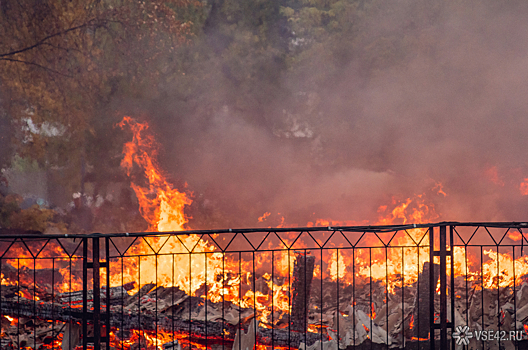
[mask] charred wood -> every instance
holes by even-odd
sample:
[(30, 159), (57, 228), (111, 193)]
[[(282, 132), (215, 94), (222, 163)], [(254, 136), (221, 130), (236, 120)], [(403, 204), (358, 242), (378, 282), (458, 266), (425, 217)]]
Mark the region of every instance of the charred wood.
[[(215, 338), (221, 338), (229, 342), (234, 342), (234, 336), (239, 328), (227, 322), (207, 321), (184, 318), (186, 316), (167, 315), (136, 312), (121, 312), (121, 306), (113, 308), (110, 318), (110, 324), (123, 330), (132, 329), (140, 329), (146, 331), (162, 330), (166, 332), (174, 332), (198, 339)], [(18, 318), (23, 317), (45, 320), (52, 320), (64, 322), (81, 322), (83, 315), (81, 308), (73, 308), (55, 303), (38, 302), (21, 298), (17, 301), (2, 298), (0, 309), (1, 314)], [(321, 339), (321, 334), (296, 332), (286, 329), (269, 329), (258, 327), (257, 334), (257, 340), (260, 344), (282, 346), (290, 345), (298, 347), (302, 341), (310, 345)], [(101, 311), (101, 317), (104, 322), (105, 313)], [(91, 311), (87, 316), (90, 320), (93, 314)], [(328, 340), (327, 336), (323, 336), (323, 340)]]
[[(430, 274), (431, 264), (428, 262), (424, 262), (422, 271), (419, 276), (417, 287), (417, 293), (415, 294), (413, 318), (414, 322), (413, 333), (415, 338), (426, 339), (429, 337), (431, 317), (435, 317), (430, 314)], [(434, 282), (435, 287), (439, 278), (440, 265), (434, 264)]]
[(301, 332), (306, 332), (307, 330), (308, 301), (309, 301), (315, 261), (315, 256), (309, 256), (303, 253), (297, 255), (293, 271), (292, 294), (291, 330)]

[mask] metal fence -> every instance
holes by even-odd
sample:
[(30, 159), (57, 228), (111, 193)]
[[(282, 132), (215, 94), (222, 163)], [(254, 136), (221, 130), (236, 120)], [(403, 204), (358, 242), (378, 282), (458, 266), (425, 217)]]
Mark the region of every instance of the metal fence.
[(244, 349), (254, 347), (308, 349), (478, 348), (486, 349), (523, 348), (528, 320), (528, 286), (525, 282), (528, 271), (528, 261), (524, 251), (526, 223), (445, 223), (414, 225), (250, 229), (199, 231), (76, 235), (0, 236), (0, 273), (2, 277), (0, 292), (1, 349)]

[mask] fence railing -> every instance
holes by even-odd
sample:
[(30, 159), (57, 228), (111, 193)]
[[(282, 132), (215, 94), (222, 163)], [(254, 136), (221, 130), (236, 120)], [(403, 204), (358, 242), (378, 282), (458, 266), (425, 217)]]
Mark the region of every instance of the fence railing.
[(25, 235), (0, 237), (0, 273), (2, 277), (0, 292), (1, 349), (29, 349), (176, 349), (181, 348), (242, 349), (255, 347), (308, 349), (383, 348), (453, 348), (457, 345), (475, 348), (517, 348), (525, 343), (528, 326), (528, 261), (524, 249), (528, 225), (524, 223), (470, 223), (445, 222), (433, 224), (375, 226), (244, 229), (81, 235)]

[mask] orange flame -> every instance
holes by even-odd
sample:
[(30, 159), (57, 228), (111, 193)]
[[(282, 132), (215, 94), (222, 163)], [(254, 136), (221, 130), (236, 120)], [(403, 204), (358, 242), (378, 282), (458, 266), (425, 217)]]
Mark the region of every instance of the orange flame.
[[(196, 236), (181, 235), (176, 238), (172, 237), (163, 242), (158, 238), (152, 238), (150, 244), (158, 249), (162, 247), (166, 254), (155, 257), (146, 257), (140, 259), (142, 275), (158, 276), (156, 281), (149, 280), (141, 281), (142, 285), (153, 282), (166, 287), (176, 286), (190, 295), (196, 295), (196, 291), (205, 284), (207, 285), (207, 296), (212, 302), (230, 301), (242, 307), (253, 308), (258, 311), (262, 321), (272, 314), (271, 306), (272, 302), (275, 310), (289, 311), (288, 284), (277, 285), (269, 278), (264, 280), (272, 292), (266, 295), (259, 291), (247, 290), (240, 297), (243, 283), (249, 284), (250, 276), (238, 276), (238, 270), (251, 271), (249, 262), (233, 261), (217, 250), (214, 245)], [(185, 207), (192, 203), (188, 195), (179, 191), (172, 186), (160, 170), (156, 158), (158, 146), (152, 135), (148, 133), (148, 124), (139, 122), (125, 116), (119, 127), (129, 127), (133, 134), (133, 140), (125, 144), (122, 166), (133, 180), (132, 185), (138, 199), (141, 214), (149, 224), (150, 229), (156, 231), (178, 231), (187, 228), (188, 219), (184, 212)], [(137, 260), (125, 265), (126, 271), (117, 271), (111, 278), (112, 285), (120, 285), (123, 277), (125, 283), (137, 280), (139, 270)], [(289, 258), (288, 254), (279, 254), (280, 258), (275, 267), (279, 273), (292, 270), (295, 259)], [(152, 254), (152, 249), (142, 240), (138, 245), (131, 247), (131, 253), (141, 255)], [(137, 173), (143, 173), (146, 181), (140, 182), (137, 178)], [(191, 248), (194, 253), (208, 253), (207, 255), (195, 254), (189, 258), (188, 252)], [(258, 220), (263, 220), (271, 214), (266, 213)], [(192, 277), (188, 271), (192, 271)]]
[(429, 337), (427, 338), (411, 337), (411, 340), (414, 341), (428, 341), (429, 339)]
[(362, 325), (367, 333), (371, 332), (370, 331), (368, 327), (366, 325), (362, 324)]
[(265, 212), (262, 216), (258, 218), (258, 222), (262, 222), (266, 220), (271, 214), (270, 212)]
[(523, 196), (528, 195), (528, 178), (525, 178), (521, 184), (520, 185), (520, 191)]
[(145, 132), (148, 130), (148, 124), (144, 123), (139, 123), (129, 117), (124, 117), (122, 121), (118, 124), (121, 128), (128, 126), (133, 133), (133, 140), (124, 144), (124, 157), (120, 165), (127, 171), (127, 174), (130, 178), (135, 167), (139, 167), (143, 171), (148, 184), (142, 185), (133, 182), (131, 185), (135, 192), (139, 202), (142, 216), (148, 221), (151, 230), (160, 231), (179, 231), (184, 229), (188, 219), (184, 213), (184, 207), (190, 205), (192, 201), (187, 194), (180, 192), (172, 187), (160, 170), (155, 158), (158, 146), (152, 135)]

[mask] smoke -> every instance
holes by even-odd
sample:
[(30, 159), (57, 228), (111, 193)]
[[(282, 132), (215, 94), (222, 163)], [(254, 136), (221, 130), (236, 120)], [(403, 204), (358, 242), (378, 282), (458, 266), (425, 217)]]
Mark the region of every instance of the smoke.
[[(374, 12), (360, 23), (359, 37), (340, 43), (324, 43), (293, 70), (273, 65), (278, 75), (271, 81), (265, 79), (246, 81), (218, 55), (198, 67), (188, 68), (209, 72), (207, 80), (198, 90), (194, 103), (172, 102), (156, 110), (155, 125), (165, 149), (162, 163), (176, 177), (187, 183), (195, 198), (194, 220), (199, 221), (202, 213), (209, 213), (213, 221), (201, 225), (258, 226), (257, 219), (266, 211), (273, 214), (265, 224), (275, 226), (282, 215), (287, 223), (303, 225), (318, 218), (355, 221), (376, 220), (378, 207), (419, 195), (435, 206), (440, 220), (526, 220), (527, 197), (521, 195), (519, 185), (528, 174), (526, 153), (528, 140), (528, 28), (525, 24), (528, 8), (523, 2), (468, 2), (446, 1), (436, 4), (417, 1), (401, 1)], [(218, 107), (208, 110), (196, 106), (204, 101)], [(447, 197), (432, 188), (440, 182)], [(263, 66), (274, 60), (265, 56)]]

